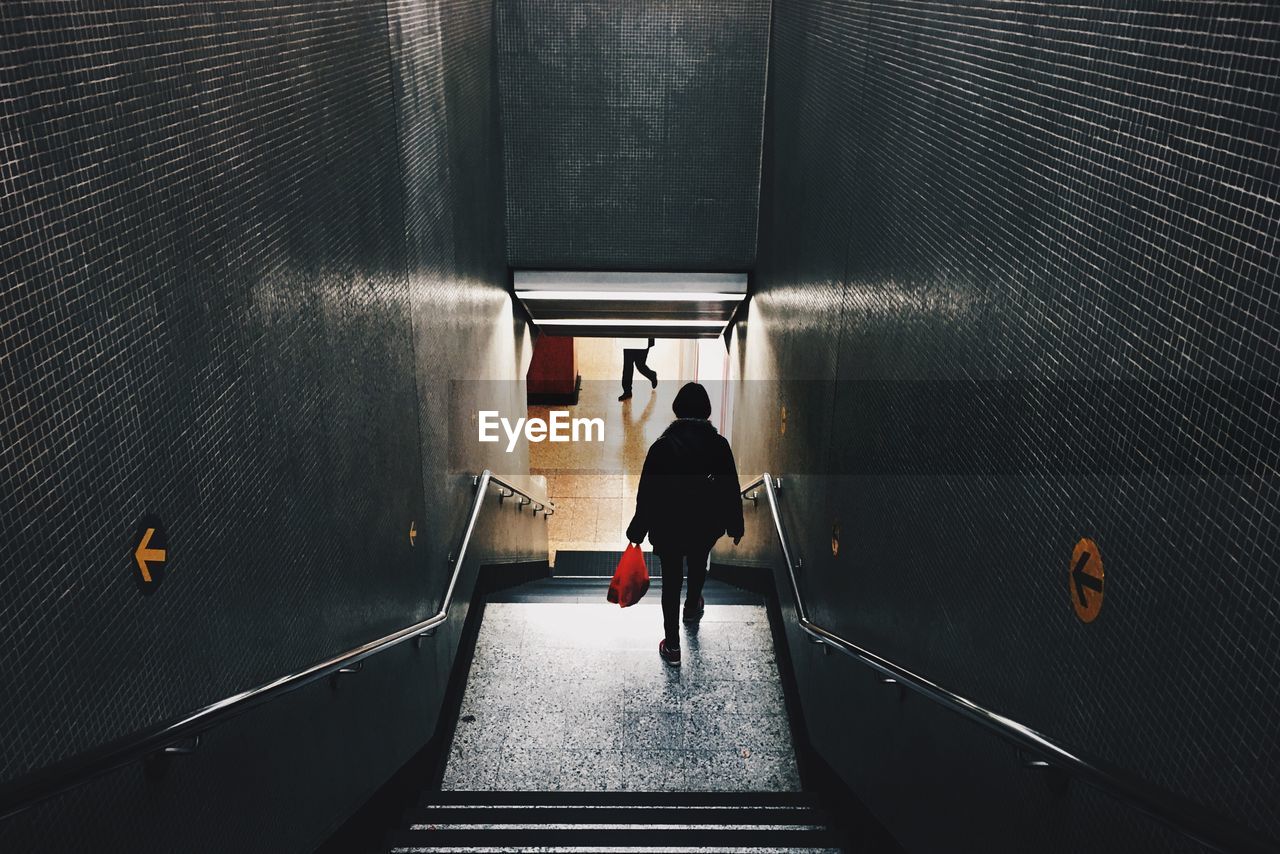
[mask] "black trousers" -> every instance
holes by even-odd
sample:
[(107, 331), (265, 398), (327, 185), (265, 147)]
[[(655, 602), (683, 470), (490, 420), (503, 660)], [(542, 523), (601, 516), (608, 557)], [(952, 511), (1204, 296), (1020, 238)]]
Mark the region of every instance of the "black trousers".
[(624, 392), (632, 392), (633, 370), (637, 370), (652, 382), (656, 382), (657, 377), (656, 372), (647, 366), (647, 360), (648, 349), (623, 349), (624, 362), (622, 380), (622, 385)]
[(662, 605), (664, 621), (665, 639), (670, 647), (679, 647), (680, 598), (686, 561), (688, 568), (688, 601), (697, 602), (702, 593), (708, 570), (709, 551), (700, 551), (689, 553), (663, 551), (659, 555), (662, 578)]

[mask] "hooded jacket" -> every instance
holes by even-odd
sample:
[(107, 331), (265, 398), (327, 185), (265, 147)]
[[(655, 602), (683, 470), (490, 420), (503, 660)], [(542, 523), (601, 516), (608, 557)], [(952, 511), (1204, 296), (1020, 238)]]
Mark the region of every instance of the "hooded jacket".
[(729, 444), (708, 420), (701, 418), (678, 418), (650, 448), (644, 464), (637, 494), (635, 514), (627, 530), (628, 541), (640, 543), (646, 534), (657, 552), (692, 552), (709, 550), (722, 535), (741, 537), (744, 530), (742, 503), (735, 461)]

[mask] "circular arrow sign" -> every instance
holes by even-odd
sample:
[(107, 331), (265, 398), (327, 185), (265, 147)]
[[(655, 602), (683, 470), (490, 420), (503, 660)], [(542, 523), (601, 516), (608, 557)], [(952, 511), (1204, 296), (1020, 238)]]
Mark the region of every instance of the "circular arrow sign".
[(1076, 615), (1083, 622), (1090, 623), (1097, 617), (1103, 604), (1104, 592), (1104, 571), (1099, 548), (1091, 539), (1083, 538), (1075, 546), (1069, 568), (1069, 583), (1072, 601)]

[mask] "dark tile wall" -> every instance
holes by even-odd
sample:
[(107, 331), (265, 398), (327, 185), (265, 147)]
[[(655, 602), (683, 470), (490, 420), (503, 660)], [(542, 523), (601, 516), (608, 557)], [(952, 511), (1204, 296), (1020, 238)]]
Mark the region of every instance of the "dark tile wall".
[(770, 6), (768, 0), (732, 0), (712, 4), (683, 0), (647, 0), (623, 3), (603, 0), (497, 0), (509, 264), (516, 267), (682, 270), (746, 270), (754, 263), (762, 121)]
[[(1267, 3), (1116, 4), (777, 2), (771, 53), (759, 261), (751, 307), (732, 344), (739, 386), (733, 437), (742, 470), (778, 473), (815, 617), (857, 641), (1005, 714), (1200, 803), (1237, 822), (1280, 839), (1280, 730), (1280, 544), (1277, 540), (1278, 217), (1280, 10)], [(850, 780), (911, 850), (1170, 850), (1143, 822), (1080, 787), (1055, 797), (1003, 745), (881, 686), (859, 665), (819, 653), (797, 640), (811, 729)], [(1106, 567), (1106, 603), (1092, 625), (1074, 616), (1067, 567), (1079, 537), (1097, 541)], [(840, 528), (839, 556), (829, 546), (834, 525)]]
[[(513, 380), (516, 397), (528, 357), (528, 333), (514, 316), (505, 285), (492, 11), (487, 2), (127, 3), (95, 7), (9, 1), (0, 8), (0, 709), (1, 781), (299, 668), (436, 611), (470, 494), (470, 471), (527, 472), (527, 456), (451, 455), (444, 413), (450, 381), (466, 377)], [(447, 671), (451, 647), (427, 652), (398, 706), (395, 668), (370, 696), (376, 709), (320, 689), (211, 754), (209, 775), (190, 787), (148, 789), (121, 780), (40, 813), (46, 825), (28, 833), (54, 851), (68, 815), (97, 816), (74, 826), (97, 844), (175, 850), (175, 838), (86, 800), (119, 806), (116, 790), (187, 821), (182, 850), (305, 850), (429, 736), (438, 680)], [(131, 554), (135, 527), (146, 512), (168, 526), (169, 562), (163, 585), (140, 596)], [(259, 769), (264, 755), (295, 762), (300, 743), (315, 756), (312, 773), (288, 777)], [(502, 539), (495, 557), (530, 557), (538, 538)], [(217, 757), (252, 753), (255, 761), (218, 765)], [(298, 798), (280, 790), (308, 781)]]

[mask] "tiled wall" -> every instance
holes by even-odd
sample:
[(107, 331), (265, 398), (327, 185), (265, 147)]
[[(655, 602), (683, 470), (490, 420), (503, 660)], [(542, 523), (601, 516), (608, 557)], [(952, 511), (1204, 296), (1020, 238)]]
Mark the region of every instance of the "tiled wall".
[(712, 4), (690, 0), (497, 0), (509, 263), (514, 267), (680, 270), (746, 270), (753, 264), (757, 221), (761, 130), (770, 5), (766, 0), (729, 0)]
[[(778, 1), (775, 6), (758, 269), (751, 308), (732, 345), (739, 386), (733, 437), (743, 471), (769, 470), (784, 477), (783, 499), (817, 621), (1006, 715), (1279, 839), (1280, 733), (1280, 544), (1277, 540), (1276, 382), (1279, 372), (1277, 109), (1280, 105), (1280, 10), (1268, 3), (1117, 4), (834, 2)], [(1001, 742), (875, 681), (874, 673), (794, 639), (812, 733), (839, 769), (911, 850), (1165, 851), (1176, 845), (1104, 797), (1078, 786), (1058, 796)], [(1074, 544), (1085, 536), (1099, 544), (1106, 572), (1105, 605), (1090, 625), (1076, 619), (1067, 575)], [(768, 553), (758, 518), (756, 556)]]
[[(448, 451), (449, 380), (463, 378), (520, 380), (529, 344), (505, 291), (491, 7), (482, 2), (175, 3), (50, 4), (14, 1), (0, 7), (0, 482), (0, 644), (4, 648), (0, 779), (7, 779), (286, 673), (435, 612), (471, 490), (468, 474), (488, 461)], [(2, 827), (8, 851), (68, 844), (155, 850), (303, 850), (340, 819), (429, 735), (448, 651), (368, 679), (370, 694), (316, 692), (286, 703), (236, 738), (211, 734), (203, 750), (212, 766), (188, 765), (165, 785), (148, 784), (133, 770), (74, 801), (75, 822), (57, 802)], [(132, 537), (143, 513), (157, 514), (167, 527), (169, 558), (163, 585), (146, 597), (136, 587)], [(518, 558), (534, 546), (507, 542), (498, 549)], [(295, 763), (291, 776), (263, 769), (263, 754), (283, 768)], [(216, 757), (261, 750), (218, 769)], [(376, 713), (380, 738), (362, 741)], [(527, 472), (526, 454), (502, 469)]]

